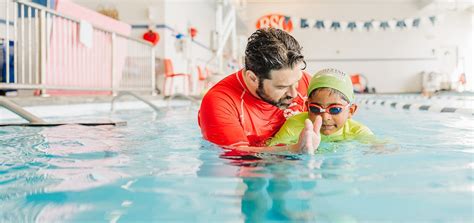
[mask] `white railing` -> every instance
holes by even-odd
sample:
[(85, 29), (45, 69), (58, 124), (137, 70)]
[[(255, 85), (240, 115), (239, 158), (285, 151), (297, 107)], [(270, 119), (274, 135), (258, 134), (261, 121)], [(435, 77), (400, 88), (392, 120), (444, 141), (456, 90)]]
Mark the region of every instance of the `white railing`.
[[(92, 30), (89, 34), (93, 40), (94, 45), (89, 47), (79, 40), (80, 32), (82, 24), (80, 20), (67, 16), (50, 9), (34, 3), (21, 0), (16, 1), (6, 0), (6, 6), (5, 27), (4, 42), (8, 46), (9, 41), (13, 41), (14, 68), (13, 75), (10, 75), (9, 46), (6, 51), (6, 73), (0, 80), (0, 89), (38, 89), (44, 94), (59, 90), (67, 90), (84, 91), (103, 94), (116, 93), (120, 91), (155, 92), (155, 59), (153, 46), (147, 42), (129, 37), (100, 27), (92, 26)], [(13, 32), (8, 28), (13, 20)]]
[[(237, 44), (236, 21), (236, 15), (235, 8), (230, 4), (228, 0), (218, 0), (216, 6), (216, 30), (213, 35), (214, 43), (212, 48), (215, 50), (214, 59), (217, 60), (218, 68), (218, 72), (222, 74), (223, 70), (224, 63), (223, 52), (226, 46), (230, 37), (231, 45), (232, 59), (237, 59)], [(227, 11), (224, 13), (225, 9)], [(223, 15), (226, 14), (226, 17)]]

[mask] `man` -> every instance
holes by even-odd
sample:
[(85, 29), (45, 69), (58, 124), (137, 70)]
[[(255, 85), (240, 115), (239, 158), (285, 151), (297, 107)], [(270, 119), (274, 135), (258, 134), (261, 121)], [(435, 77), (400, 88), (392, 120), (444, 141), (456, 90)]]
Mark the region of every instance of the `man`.
[[(299, 43), (290, 35), (284, 31), (272, 28), (258, 30), (250, 36), (245, 53), (245, 68), (227, 77), (215, 85), (203, 98), (198, 118), (202, 133), (204, 138), (218, 145), (237, 147), (253, 151), (272, 151), (291, 150), (297, 152), (302, 150), (304, 146), (277, 148), (265, 147), (267, 140), (273, 136), (280, 128), (288, 117), (305, 110), (304, 103), (307, 97), (307, 92), (310, 76), (302, 71), (306, 66)], [(313, 132), (307, 129), (301, 133), (307, 137), (302, 137), (301, 144), (311, 144), (311, 137), (317, 137), (318, 130)]]

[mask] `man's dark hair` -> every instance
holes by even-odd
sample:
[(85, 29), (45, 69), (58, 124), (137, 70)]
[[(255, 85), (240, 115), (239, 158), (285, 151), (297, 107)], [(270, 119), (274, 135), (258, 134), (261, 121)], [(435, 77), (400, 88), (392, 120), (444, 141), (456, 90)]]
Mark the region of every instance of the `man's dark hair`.
[(253, 33), (249, 38), (245, 53), (245, 68), (254, 72), (260, 80), (266, 79), (270, 79), (269, 74), (271, 70), (277, 70), (285, 68), (293, 68), (297, 63), (302, 62), (306, 65), (304, 57), (301, 53), (302, 48), (296, 40), (289, 34), (283, 30), (272, 28), (266, 28), (264, 29), (260, 29)]

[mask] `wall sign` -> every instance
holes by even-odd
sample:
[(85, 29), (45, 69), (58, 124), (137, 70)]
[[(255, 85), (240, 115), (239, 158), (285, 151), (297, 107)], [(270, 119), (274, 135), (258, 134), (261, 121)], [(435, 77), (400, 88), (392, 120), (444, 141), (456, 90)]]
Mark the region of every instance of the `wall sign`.
[(259, 18), (257, 21), (256, 26), (257, 29), (271, 27), (281, 29), (287, 32), (291, 32), (293, 29), (293, 25), (292, 21), (290, 17), (279, 14), (269, 14)]

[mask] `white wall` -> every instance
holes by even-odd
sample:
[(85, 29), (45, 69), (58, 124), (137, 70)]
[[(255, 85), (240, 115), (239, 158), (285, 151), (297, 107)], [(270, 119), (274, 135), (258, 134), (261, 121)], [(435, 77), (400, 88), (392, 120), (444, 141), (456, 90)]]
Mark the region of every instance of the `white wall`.
[[(195, 27), (199, 31), (195, 39), (195, 40), (209, 47), (210, 46), (211, 32), (215, 27), (215, 2), (210, 0), (208, 1), (177, 1), (167, 0), (165, 6), (165, 23), (182, 33), (187, 34), (187, 28), (191, 26)], [(182, 69), (186, 68), (185, 56), (186, 52), (177, 52), (175, 46), (176, 38), (169, 33), (166, 37), (167, 44), (165, 44), (165, 56), (171, 58), (176, 58), (176, 67)], [(188, 54), (191, 58), (195, 59), (196, 63), (203, 62), (209, 60), (212, 55), (211, 51), (192, 43), (188, 43), (192, 46), (189, 50)]]
[[(339, 68), (349, 73), (361, 73), (368, 77), (370, 86), (376, 88), (378, 92), (416, 92), (421, 90), (421, 78), (419, 74), (422, 71), (441, 71), (439, 67), (444, 65), (439, 59), (446, 49), (456, 49), (466, 62), (466, 73), (470, 79), (474, 78), (472, 66), (472, 12), (446, 12), (445, 21), (435, 26), (423, 25), (419, 29), (369, 32), (365, 31), (319, 31), (315, 29), (299, 29), (299, 21), (293, 20), (294, 30), (291, 34), (298, 40), (303, 47), (303, 52), (308, 63), (308, 72), (313, 73), (322, 68), (331, 67)], [(297, 17), (343, 21), (389, 20), (393, 18), (403, 18), (421, 16), (438, 15), (442, 11), (429, 9), (419, 10), (414, 1), (392, 1), (384, 3), (380, 1), (294, 1), (279, 1), (271, 3), (267, 3), (260, 1), (250, 1), (246, 6), (244, 22), (247, 24), (248, 36), (255, 30), (255, 24), (258, 18), (269, 13), (277, 13), (293, 17)]]

